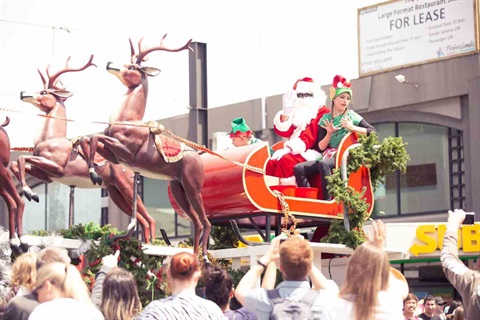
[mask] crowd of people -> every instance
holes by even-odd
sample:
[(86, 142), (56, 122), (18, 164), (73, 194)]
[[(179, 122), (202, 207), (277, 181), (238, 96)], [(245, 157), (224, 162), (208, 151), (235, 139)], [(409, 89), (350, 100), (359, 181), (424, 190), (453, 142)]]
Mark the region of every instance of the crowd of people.
[[(171, 294), (165, 298), (152, 301), (142, 310), (136, 283), (132, 273), (118, 266), (119, 251), (102, 258), (101, 267), (96, 275), (93, 290), (89, 291), (76, 267), (72, 265), (65, 249), (52, 247), (44, 249), (38, 253), (25, 253), (17, 258), (13, 264), (9, 295), (5, 296), (0, 313), (0, 319), (32, 320), (41, 319), (220, 319), (351, 319), (453, 320), (478, 319), (480, 312), (478, 288), (479, 271), (467, 268), (458, 258), (456, 236), (466, 214), (463, 210), (450, 211), (441, 259), (446, 276), (461, 295), (462, 300), (454, 300), (449, 304), (440, 296), (427, 295), (421, 299), (409, 291), (407, 281), (395, 275), (385, 252), (385, 227), (382, 221), (372, 221), (373, 230), (367, 241), (354, 250), (347, 264), (345, 277), (340, 287), (332, 280), (326, 278), (314, 264), (314, 255), (310, 242), (299, 235), (287, 237), (283, 234), (273, 239), (268, 249), (240, 280), (236, 288), (230, 275), (226, 270), (208, 263), (202, 264), (195, 255), (185, 252), (175, 254), (169, 262), (166, 273)], [(202, 295), (196, 290), (202, 278), (204, 288)], [(232, 309), (232, 299), (236, 299), (241, 308)], [(284, 280), (276, 286), (277, 270)]]

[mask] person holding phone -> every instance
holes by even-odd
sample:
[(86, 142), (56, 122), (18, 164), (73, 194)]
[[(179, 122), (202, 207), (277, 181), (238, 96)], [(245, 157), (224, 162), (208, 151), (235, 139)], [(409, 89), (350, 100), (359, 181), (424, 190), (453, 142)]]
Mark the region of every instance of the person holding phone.
[(464, 222), (466, 215), (465, 211), (461, 209), (455, 209), (454, 211), (448, 210), (448, 219), (446, 231), (443, 238), (443, 246), (440, 259), (445, 276), (460, 294), (462, 298), (466, 319), (477, 319), (480, 312), (480, 271), (468, 268), (458, 257), (458, 230)]
[(318, 123), (318, 147), (322, 154), (321, 159), (316, 161), (308, 161), (297, 164), (294, 168), (294, 172), (296, 183), (298, 187), (310, 187), (309, 178), (317, 174), (321, 174), (322, 190), (323, 200), (330, 200), (330, 196), (327, 189), (327, 182), (326, 177), (331, 175), (331, 171), (335, 166), (335, 160), (337, 148), (344, 137), (350, 132), (356, 132), (362, 134), (369, 134), (376, 129), (366, 121), (358, 114), (352, 110), (348, 109), (352, 96), (352, 91), (350, 82), (340, 75), (336, 75), (330, 88), (330, 98), (332, 101), (331, 113), (324, 114)]

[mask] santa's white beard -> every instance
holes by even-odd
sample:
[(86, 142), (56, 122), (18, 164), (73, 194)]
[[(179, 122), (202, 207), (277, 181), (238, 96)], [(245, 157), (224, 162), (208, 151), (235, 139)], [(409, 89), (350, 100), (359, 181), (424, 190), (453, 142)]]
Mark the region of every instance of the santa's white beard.
[(317, 100), (310, 98), (305, 99), (296, 99), (295, 104), (295, 110), (292, 121), (293, 125), (298, 127), (299, 125), (303, 125), (311, 120), (316, 117), (320, 105)]

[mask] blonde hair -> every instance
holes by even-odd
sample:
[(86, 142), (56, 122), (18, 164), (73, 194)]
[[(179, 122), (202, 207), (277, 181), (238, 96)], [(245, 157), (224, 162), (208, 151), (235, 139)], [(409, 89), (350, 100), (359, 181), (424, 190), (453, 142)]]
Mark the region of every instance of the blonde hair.
[(56, 247), (47, 247), (40, 251), (37, 255), (36, 268), (39, 269), (47, 263), (58, 262), (65, 263), (63, 264), (68, 265), (71, 263), (71, 259), (68, 255), (68, 250), (64, 248)]
[(460, 306), (456, 308), (454, 312), (453, 320), (463, 320), (465, 319), (465, 315), (464, 308), (463, 306)]
[(82, 278), (80, 273), (74, 265), (65, 265), (64, 263), (56, 262), (48, 263), (41, 267), (37, 272), (37, 276), (35, 290), (39, 289), (47, 280), (61, 290), (62, 297), (71, 298), (79, 302), (91, 303), (90, 295), (87, 287)]
[(122, 268), (115, 268), (104, 278), (102, 297), (100, 308), (106, 320), (127, 320), (132, 319), (135, 315), (141, 311), (142, 307), (137, 289), (136, 281), (132, 273)]
[(355, 320), (364, 320), (373, 318), (378, 301), (378, 295), (379, 291), (386, 290), (388, 286), (389, 272), (390, 264), (386, 253), (380, 248), (369, 242), (365, 242), (354, 251), (347, 265), (346, 277), (343, 285), (339, 292), (340, 297), (354, 302)]
[(27, 252), (19, 256), (12, 265), (12, 270), (11, 283), (10, 281), (11, 286), (23, 286), (29, 290), (32, 291), (35, 283), (36, 275), (36, 254), (31, 252)]

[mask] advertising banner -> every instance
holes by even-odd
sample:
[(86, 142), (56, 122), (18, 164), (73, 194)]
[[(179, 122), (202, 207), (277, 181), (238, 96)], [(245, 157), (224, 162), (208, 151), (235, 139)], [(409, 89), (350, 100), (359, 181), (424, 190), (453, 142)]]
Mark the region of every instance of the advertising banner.
[(478, 52), (476, 25), (476, 13), (475, 0), (396, 0), (358, 9), (359, 72), (360, 77), (372, 74), (400, 68), (411, 65), (415, 65), (458, 56)]

